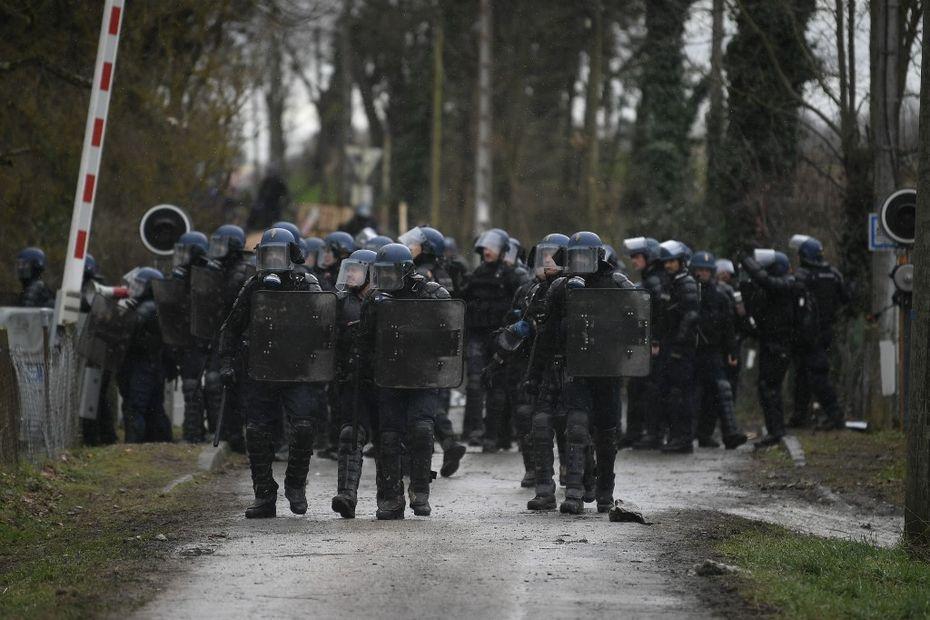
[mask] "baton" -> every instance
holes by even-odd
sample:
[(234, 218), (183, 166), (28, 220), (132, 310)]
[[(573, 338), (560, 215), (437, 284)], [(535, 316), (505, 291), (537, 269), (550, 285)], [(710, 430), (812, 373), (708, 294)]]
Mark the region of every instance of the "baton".
[(228, 388), (224, 384), (222, 392), (221, 402), (213, 440), (213, 447), (217, 447), (220, 440), (220, 436), (227, 403), (227, 394)]

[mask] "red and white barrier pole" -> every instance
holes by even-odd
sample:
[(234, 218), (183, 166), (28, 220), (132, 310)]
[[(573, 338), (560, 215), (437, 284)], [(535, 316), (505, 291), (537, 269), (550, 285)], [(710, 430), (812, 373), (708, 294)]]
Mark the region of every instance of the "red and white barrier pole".
[(55, 320), (57, 325), (76, 322), (80, 308), (84, 263), (89, 238), (111, 92), (125, 0), (105, 0), (104, 9), (93, 82), (74, 204), (62, 286), (57, 295), (55, 309)]

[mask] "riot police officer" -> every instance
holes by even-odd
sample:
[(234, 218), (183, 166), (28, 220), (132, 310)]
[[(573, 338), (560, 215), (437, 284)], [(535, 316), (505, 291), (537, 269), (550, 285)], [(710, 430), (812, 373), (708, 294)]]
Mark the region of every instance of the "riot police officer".
[[(96, 419), (81, 418), (82, 443), (87, 446), (108, 445), (116, 443), (117, 438), (115, 426), (116, 418), (109, 397), (109, 389), (112, 372), (107, 368), (100, 368), (99, 396), (96, 405)], [(97, 262), (91, 254), (87, 253), (85, 257), (82, 285), (81, 313), (90, 313), (93, 298), (97, 293), (97, 285), (102, 280)], [(115, 289), (114, 293), (124, 295), (125, 289)]]
[(739, 430), (735, 417), (732, 390), (725, 369), (738, 364), (739, 346), (732, 300), (715, 280), (716, 260), (714, 255), (706, 251), (695, 252), (689, 268), (699, 283), (700, 291), (700, 316), (698, 324), (698, 344), (695, 359), (696, 383), (700, 394), (697, 427), (698, 444), (702, 447), (720, 447), (712, 435), (719, 418), (723, 442), (727, 449), (734, 449), (747, 441), (746, 435)]
[(784, 418), (781, 395), (783, 382), (791, 361), (791, 352), (799, 335), (798, 326), (804, 319), (799, 301), (802, 297), (803, 288), (789, 271), (790, 265), (786, 255), (771, 249), (756, 249), (752, 256), (743, 257), (742, 265), (751, 280), (740, 285), (748, 310), (755, 320), (759, 351), (758, 387), (760, 403), (763, 410), (767, 435), (754, 444), (754, 448), (763, 448), (777, 444), (785, 434)]
[[(417, 273), (429, 280), (438, 284), (451, 293), (454, 288), (453, 282), (444, 266), (445, 238), (440, 231), (428, 226), (418, 226), (400, 236), (398, 241), (408, 247), (413, 257)], [(450, 477), (458, 470), (461, 460), (466, 452), (466, 447), (455, 440), (452, 423), (448, 416), (451, 396), (451, 390), (442, 388), (439, 392), (439, 409), (437, 413), (435, 425), (435, 435), (443, 450), (443, 463), (440, 472), (443, 477)]]
[[(325, 392), (322, 384), (303, 381), (271, 381), (254, 379), (248, 367), (241, 374), (241, 390), (246, 412), (246, 440), (256, 501), (245, 512), (246, 519), (275, 517), (278, 485), (274, 479), (272, 468), (274, 456), (273, 429), (283, 408), (289, 427), (289, 450), (284, 482), (285, 495), (294, 514), (304, 514), (307, 509), (305, 486), (313, 444), (315, 421), (325, 406)], [(315, 276), (296, 272), (294, 268), (303, 258), (297, 239), (286, 229), (275, 228), (265, 231), (257, 248), (257, 273), (245, 282), (230, 313), (220, 331), (219, 348), (221, 359), (220, 377), (228, 386), (237, 380), (236, 366), (241, 363), (249, 367), (250, 326), (253, 320), (252, 309), (258, 294), (267, 291), (291, 292), (295, 291), (322, 292)]]
[[(654, 357), (650, 375), (646, 377), (631, 377), (628, 383), (627, 427), (624, 435), (617, 444), (621, 447), (634, 447), (640, 449), (656, 449), (660, 446), (661, 439), (658, 435), (662, 415), (661, 408), (655, 406), (659, 399), (660, 390), (658, 384), (660, 373), (658, 358)], [(660, 248), (658, 240), (648, 237), (636, 237), (623, 240), (624, 251), (629, 258), (634, 271), (639, 272), (641, 286), (650, 293), (651, 303), (652, 342), (657, 343), (662, 340), (664, 325), (663, 317), (665, 288), (667, 287), (668, 277), (659, 260)]]
[(693, 403), (694, 381), (694, 359), (697, 342), (697, 327), (699, 316), (699, 293), (697, 285), (687, 268), (691, 255), (690, 249), (678, 240), (668, 240), (660, 245), (660, 259), (669, 278), (667, 286), (667, 300), (664, 310), (665, 332), (657, 351), (660, 360), (662, 393), (661, 401), (669, 432), (669, 441), (661, 450), (666, 453), (693, 453), (693, 434), (694, 414)]
[[(244, 258), (245, 235), (243, 229), (237, 225), (225, 224), (217, 228), (211, 236), (207, 255), (209, 260), (207, 267), (218, 272), (222, 286), (220, 293), (222, 308), (221, 316), (225, 319), (231, 309), (242, 287), (255, 268)], [(219, 416), (222, 403), (223, 384), (219, 372), (221, 361), (216, 343), (211, 338), (211, 346), (205, 372), (203, 390), (209, 424), (212, 431)], [(231, 398), (227, 398), (227, 408), (223, 424), (222, 435), (234, 451), (245, 452), (245, 443), (243, 433), (244, 422), (236, 387), (230, 386)], [(219, 324), (215, 330), (218, 334)]]
[[(173, 357), (178, 364), (178, 373), (180, 377), (184, 403), (183, 438), (190, 443), (198, 443), (204, 441), (205, 430), (204, 423), (204, 402), (201, 381), (207, 361), (206, 345), (202, 342), (191, 341), (188, 345), (174, 348)], [(205, 234), (198, 231), (189, 231), (181, 236), (175, 246), (172, 263), (173, 267), (171, 278), (185, 282), (184, 295), (188, 297), (182, 303), (189, 304), (191, 272), (193, 267), (206, 265), (209, 242)]]
[(850, 302), (851, 298), (843, 277), (837, 269), (824, 260), (822, 242), (812, 237), (801, 236), (800, 243), (797, 249), (800, 265), (794, 275), (807, 289), (814, 303), (817, 317), (817, 334), (813, 340), (799, 342), (795, 350), (794, 411), (788, 426), (805, 426), (810, 418), (811, 391), (815, 394), (824, 411), (825, 419), (821, 426), (825, 429), (841, 429), (845, 427), (843, 417), (830, 376), (830, 352), (832, 348), (833, 329), (839, 310)]
[(481, 380), (481, 374), (491, 361), (493, 353), (492, 344), (494, 332), (502, 326), (517, 288), (521, 282), (517, 273), (503, 261), (508, 248), (508, 235), (500, 229), (492, 229), (481, 234), (475, 243), (474, 250), (481, 258), (481, 262), (468, 279), (464, 287), (462, 296), (466, 304), (467, 343), (466, 348), (467, 370), (466, 399), (463, 434), (468, 437), (470, 443), (479, 444), (482, 410), (485, 409), (483, 444), (484, 451), (493, 452), (497, 450), (497, 434), (499, 421), (506, 403), (501, 400), (502, 393), (492, 393), (485, 404), (486, 393)]
[(468, 275), (468, 268), (460, 256), (459, 251), (458, 244), (455, 238), (450, 236), (445, 237), (444, 265), (453, 282), (453, 288), (449, 291), (455, 298), (460, 298)]
[(166, 361), (167, 353), (163, 345), (157, 317), (157, 310), (153, 297), (152, 282), (163, 279), (163, 273), (151, 267), (137, 267), (122, 277), (129, 291), (129, 297), (119, 303), (134, 314), (134, 325), (126, 353), (118, 369), (116, 378), (122, 402), (126, 443), (159, 442), (170, 442), (172, 438), (171, 423), (164, 410), (164, 386), (167, 370), (173, 369), (174, 364)]
[(357, 249), (354, 239), (348, 232), (337, 231), (327, 235), (324, 239), (324, 246), (318, 251), (317, 268), (317, 276), (323, 290), (330, 291), (335, 290), (335, 282), (338, 276), (341, 261)]
[(375, 251), (362, 249), (354, 252), (346, 259), (342, 261), (336, 286), (339, 303), (338, 310), (336, 360), (337, 367), (336, 380), (333, 385), (339, 405), (337, 409), (341, 414), (337, 467), (337, 493), (332, 500), (332, 509), (344, 518), (354, 518), (363, 460), (362, 450), (368, 441), (375, 439), (374, 425), (377, 421), (377, 390), (370, 376), (362, 376), (360, 360), (358, 333), (362, 305), (370, 290), (370, 267), (378, 257)]
[[(403, 461), (404, 445), (409, 456), (410, 506), (416, 516), (428, 516), (432, 511), (429, 503), (435, 416), (438, 408), (438, 390), (430, 388), (413, 388), (379, 387), (378, 392), (377, 510), (376, 517), (381, 520), (403, 519), (406, 505), (403, 482)], [(417, 299), (443, 300), (452, 298), (444, 288), (416, 273), (413, 257), (408, 248), (401, 244), (388, 244), (380, 249), (371, 268), (371, 285), (374, 290), (363, 303), (359, 341), (359, 350), (368, 355), (364, 358), (367, 372), (374, 372), (373, 365), (387, 362), (373, 359), (371, 354), (376, 351), (376, 340), (378, 316), (392, 300)], [(406, 360), (415, 365), (417, 360)]]
[(323, 239), (314, 236), (310, 236), (303, 239), (303, 247), (305, 258), (303, 265), (310, 273), (316, 275), (318, 255), (324, 244)]
[(15, 265), (16, 276), (23, 287), (18, 299), (18, 305), (24, 307), (52, 307), (54, 303), (54, 294), (42, 280), (42, 275), (46, 266), (46, 257), (44, 251), (37, 247), (26, 247), (17, 254)]
[(739, 380), (742, 361), (741, 355), (743, 339), (755, 333), (755, 325), (753, 317), (748, 314), (741, 291), (737, 289), (736, 274), (735, 266), (731, 260), (718, 258), (715, 262), (716, 271), (715, 275), (718, 285), (728, 296), (731, 300), (735, 316), (737, 332), (737, 363), (731, 366), (727, 363), (726, 372), (731, 389), (735, 406), (739, 389)]
[(530, 386), (538, 389), (539, 397), (533, 419), (533, 437), (536, 449), (536, 496), (528, 502), (528, 510), (545, 510), (555, 508), (554, 483), (552, 479), (552, 419), (555, 408), (564, 409), (566, 422), (565, 473), (565, 499), (559, 507), (562, 513), (578, 514), (583, 510), (585, 465), (590, 443), (592, 426), (597, 438), (594, 443), (598, 461), (596, 497), (599, 511), (607, 511), (613, 503), (615, 442), (616, 426), (620, 417), (620, 403), (619, 382), (615, 379), (597, 379), (572, 377), (565, 373), (566, 301), (568, 290), (576, 288), (622, 288), (634, 288), (633, 284), (607, 262), (603, 243), (595, 233), (584, 231), (573, 234), (563, 252), (565, 274), (552, 282), (546, 295), (545, 308), (540, 314), (534, 351), (529, 374)]

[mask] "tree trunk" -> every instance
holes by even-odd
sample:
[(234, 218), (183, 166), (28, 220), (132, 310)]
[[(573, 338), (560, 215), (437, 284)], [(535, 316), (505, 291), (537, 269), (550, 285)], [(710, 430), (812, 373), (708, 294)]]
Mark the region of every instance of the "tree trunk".
[(916, 240), (911, 255), (915, 268), (913, 308), (911, 323), (910, 379), (908, 445), (905, 510), (905, 539), (910, 545), (925, 548), (930, 547), (930, 445), (928, 441), (928, 414), (930, 383), (930, 365), (928, 359), (930, 332), (930, 54), (926, 53), (930, 44), (930, 3), (923, 2), (923, 47), (920, 96), (918, 202), (916, 226)]
[(340, 205), (356, 206), (350, 204), (351, 188), (353, 180), (353, 175), (346, 152), (352, 138), (352, 94), (353, 88), (352, 71), (351, 26), (352, 4), (351, 0), (347, 0), (344, 9), (339, 37), (341, 70), (340, 94), (341, 122), (342, 127), (339, 154), (339, 177), (341, 184), (339, 193)]
[(599, 165), (599, 142), (597, 120), (597, 113), (600, 107), (602, 88), (603, 34), (603, 7), (600, 0), (591, 0), (591, 22), (593, 34), (589, 49), (589, 71), (586, 98), (584, 124), (586, 143), (586, 151), (581, 193), (587, 206), (588, 224), (592, 228), (599, 225), (599, 194), (598, 187)]
[[(871, 4), (871, 33), (870, 38), (871, 88), (870, 121), (873, 144), (874, 195), (878, 205), (897, 188), (898, 122), (895, 112), (898, 108), (896, 102), (898, 90), (897, 80), (899, 72), (898, 23), (899, 0), (874, 0)], [(877, 426), (887, 426), (894, 417), (896, 399), (882, 395), (879, 345), (884, 341), (896, 343), (897, 312), (881, 312), (877, 327), (869, 335), (871, 368), (867, 375), (868, 396), (866, 413)], [(872, 254), (871, 275), (872, 291), (871, 306), (873, 312), (878, 313), (891, 304), (893, 289), (889, 274), (895, 263), (895, 255), (888, 252), (876, 252)]]
[(432, 102), (431, 168), (430, 181), (430, 226), (440, 228), (441, 191), (442, 127), (443, 83), (444, 78), (443, 57), (444, 36), (442, 8), (441, 3), (437, 8), (434, 37), (433, 95)]
[(479, 29), (479, 37), (478, 122), (475, 174), (475, 199), (474, 222), (475, 233), (479, 233), (490, 227), (491, 221), (492, 154), (491, 141), (491, 129), (492, 125), (491, 108), (492, 84), (491, 80), (492, 58), (491, 42), (492, 38), (492, 13), (491, 0), (480, 0)]
[(280, 175), (286, 179), (284, 167), (286, 159), (286, 148), (283, 121), (286, 94), (283, 82), (283, 56), (281, 43), (277, 36), (272, 36), (268, 44), (268, 76), (264, 94), (268, 117), (269, 149), (269, 171)]
[(724, 135), (723, 67), (724, 9), (724, 0), (713, 0), (712, 11), (712, 40), (709, 82), (709, 106), (706, 118), (706, 144), (707, 158), (705, 202), (710, 208), (708, 213), (721, 214), (719, 184), (721, 172), (720, 165), (721, 152)]

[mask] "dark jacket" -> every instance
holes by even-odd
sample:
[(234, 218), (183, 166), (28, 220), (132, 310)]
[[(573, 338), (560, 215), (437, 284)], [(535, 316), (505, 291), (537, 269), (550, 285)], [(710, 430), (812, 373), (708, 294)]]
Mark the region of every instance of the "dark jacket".
[(503, 325), (515, 292), (521, 282), (514, 269), (499, 261), (494, 263), (481, 263), (470, 276), (463, 291), (463, 298), (466, 304), (466, 325), (469, 329), (493, 331)]
[(801, 335), (800, 325), (803, 319), (799, 300), (805, 296), (804, 286), (790, 273), (780, 276), (772, 276), (751, 257), (745, 257), (741, 263), (751, 279), (741, 284), (740, 289), (746, 302), (748, 312), (753, 316), (756, 326), (756, 335), (759, 340), (789, 346), (794, 345)]
[(54, 304), (54, 294), (47, 286), (41, 278), (35, 278), (24, 285), (18, 300), (18, 305), (22, 307), (42, 307), (51, 308)]
[(666, 346), (689, 348), (693, 348), (698, 344), (696, 340), (700, 309), (700, 295), (697, 283), (694, 279), (686, 270), (683, 269), (670, 277), (667, 287), (667, 299), (664, 310), (664, 318), (666, 331), (661, 345)]
[(725, 355), (738, 356), (739, 349), (733, 301), (721, 285), (713, 281), (700, 283), (700, 309), (698, 327), (698, 351)]

